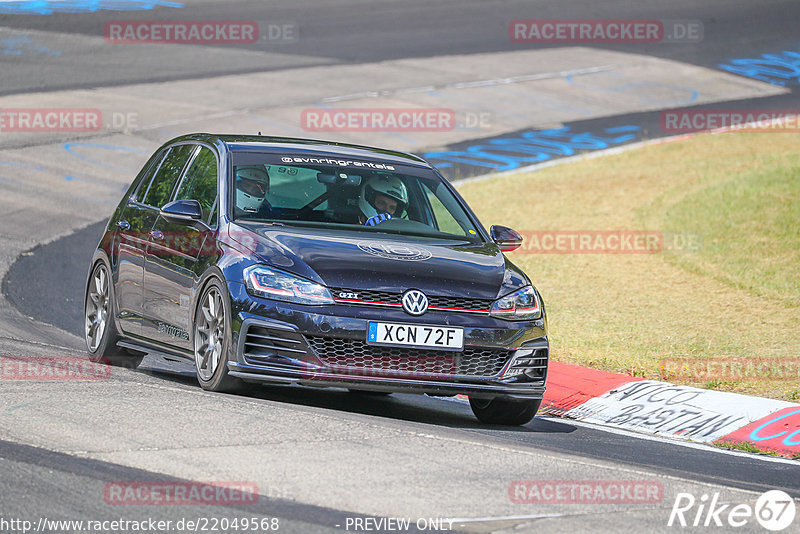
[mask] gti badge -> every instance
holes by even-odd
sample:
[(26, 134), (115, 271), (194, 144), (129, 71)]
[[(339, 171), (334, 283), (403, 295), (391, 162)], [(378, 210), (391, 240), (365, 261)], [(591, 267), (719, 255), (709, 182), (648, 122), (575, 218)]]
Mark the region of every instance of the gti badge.
[(428, 299), (425, 294), (418, 290), (412, 289), (403, 293), (402, 302), (403, 309), (408, 313), (417, 316), (424, 314), (428, 308)]

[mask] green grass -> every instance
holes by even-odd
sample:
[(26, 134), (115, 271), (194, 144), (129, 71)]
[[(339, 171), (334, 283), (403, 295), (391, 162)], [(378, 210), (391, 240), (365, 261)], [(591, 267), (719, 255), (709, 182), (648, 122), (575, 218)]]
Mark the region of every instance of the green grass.
[(731, 450), (735, 450), (772, 456), (781, 456), (777, 452), (761, 448), (748, 442), (741, 442), (725, 441), (723, 442), (714, 442), (714, 445)]
[[(491, 180), (463, 184), (458, 188), (485, 224), (503, 224), (519, 230), (643, 230), (663, 232), (668, 250), (654, 254), (550, 254), (510, 253), (509, 258), (528, 273), (542, 293), (548, 308), (552, 357), (556, 360), (655, 379), (661, 378), (661, 360), (672, 358), (795, 358), (800, 355), (800, 136), (789, 134), (733, 134), (703, 135), (683, 141), (645, 147), (611, 156), (562, 165), (536, 172), (502, 176)], [(706, 384), (709, 378), (678, 377), (677, 382), (701, 387), (711, 385), (733, 391), (797, 401), (800, 377), (780, 380), (745, 379), (723, 384)], [(681, 248), (690, 239), (695, 246)]]
[(753, 169), (732, 176), (729, 181), (713, 185), (695, 192), (666, 211), (666, 229), (696, 227), (702, 243), (698, 254), (680, 257), (681, 263), (691, 269), (713, 277), (733, 287), (742, 288), (755, 295), (767, 297), (795, 308), (800, 306), (800, 155), (791, 154), (784, 157), (762, 157), (755, 161)]
[(706, 389), (726, 390), (730, 390), (734, 389), (737, 385), (737, 381), (716, 380), (712, 380), (707, 382), (702, 386)]

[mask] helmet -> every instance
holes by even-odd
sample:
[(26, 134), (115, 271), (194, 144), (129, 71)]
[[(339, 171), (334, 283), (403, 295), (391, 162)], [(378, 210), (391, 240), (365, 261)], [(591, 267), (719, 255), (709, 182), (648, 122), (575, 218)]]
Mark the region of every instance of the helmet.
[(236, 167), (236, 208), (243, 211), (250, 212), (255, 212), (260, 209), (264, 201), (269, 190), (270, 178), (263, 165), (255, 165), (251, 166), (242, 166)]
[(374, 204), (376, 194), (382, 194), (398, 202), (397, 209), (393, 215), (397, 217), (401, 216), (405, 209), (408, 203), (408, 196), (406, 186), (398, 177), (388, 174), (378, 174), (366, 181), (362, 187), (359, 199), (359, 206), (362, 212), (367, 219), (378, 215), (378, 211)]

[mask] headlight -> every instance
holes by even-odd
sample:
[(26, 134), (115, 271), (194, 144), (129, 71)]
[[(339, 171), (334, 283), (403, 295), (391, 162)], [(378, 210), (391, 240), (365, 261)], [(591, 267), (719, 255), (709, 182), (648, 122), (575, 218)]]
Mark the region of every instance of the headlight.
[(533, 287), (527, 286), (495, 301), (492, 305), (490, 315), (495, 317), (512, 320), (531, 320), (541, 317), (541, 311), (537, 297)]
[(245, 283), (249, 292), (254, 295), (271, 299), (311, 305), (321, 305), (334, 304), (333, 298), (328, 289), (321, 285), (294, 275), (273, 269), (265, 266), (257, 265), (244, 269)]

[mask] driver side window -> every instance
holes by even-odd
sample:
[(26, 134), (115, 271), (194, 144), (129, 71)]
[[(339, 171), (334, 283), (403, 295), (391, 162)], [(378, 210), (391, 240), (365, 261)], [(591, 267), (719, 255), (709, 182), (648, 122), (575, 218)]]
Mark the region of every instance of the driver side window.
[(445, 206), (433, 190), (429, 188), (428, 184), (423, 184), (423, 188), (425, 192), (432, 211), (436, 226), (439, 231), (457, 235), (465, 235), (464, 229), (453, 216), (450, 211)]
[(218, 175), (217, 160), (212, 150), (202, 146), (190, 165), (179, 187), (175, 200), (197, 200), (202, 207), (203, 219), (212, 227), (216, 226), (217, 179)]

